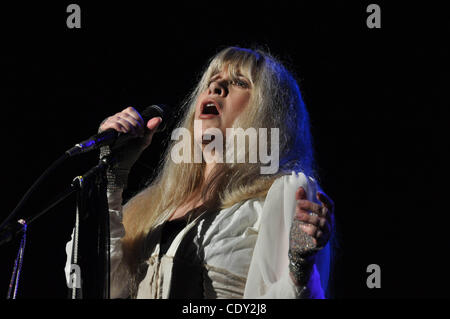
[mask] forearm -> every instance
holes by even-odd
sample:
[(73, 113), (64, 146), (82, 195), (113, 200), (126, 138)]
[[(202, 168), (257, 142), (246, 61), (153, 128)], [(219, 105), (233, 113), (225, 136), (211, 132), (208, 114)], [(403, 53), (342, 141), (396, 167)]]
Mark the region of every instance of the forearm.
[[(315, 266), (313, 264), (311, 274), (307, 282), (302, 284), (295, 282), (295, 276), (293, 277), (289, 270), (279, 276), (276, 281), (269, 283), (267, 282), (262, 285), (258, 284), (256, 289), (251, 289), (251, 292), (246, 286), (246, 293), (243, 298), (260, 299), (258, 298), (267, 299), (323, 299), (324, 295), (322, 287), (320, 283), (320, 276)], [(250, 285), (253, 287), (256, 285)]]
[(303, 275), (299, 276), (298, 273), (297, 273), (290, 270), (289, 272), (290, 280), (291, 278), (293, 284), (295, 285), (297, 293), (297, 298), (300, 299), (310, 299), (311, 297), (311, 291), (310, 282), (313, 265), (312, 264), (308, 270), (307, 269), (308, 275), (301, 274)]

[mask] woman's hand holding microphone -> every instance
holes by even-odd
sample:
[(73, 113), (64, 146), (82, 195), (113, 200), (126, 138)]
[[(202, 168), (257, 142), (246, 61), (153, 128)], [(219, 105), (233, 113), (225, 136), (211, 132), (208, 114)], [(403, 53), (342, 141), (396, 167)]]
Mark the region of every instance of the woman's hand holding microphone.
[[(119, 149), (113, 151), (116, 157), (116, 163), (107, 171), (108, 183), (108, 190), (112, 190), (126, 187), (128, 176), (131, 168), (145, 149), (150, 145), (152, 138), (158, 127), (162, 121), (162, 117), (157, 117), (151, 118), (146, 124), (140, 114), (132, 106), (127, 108), (106, 119), (100, 124), (99, 133), (109, 129), (113, 129), (120, 133), (130, 134), (136, 137)], [(111, 149), (108, 145), (100, 148), (100, 157), (111, 154)]]

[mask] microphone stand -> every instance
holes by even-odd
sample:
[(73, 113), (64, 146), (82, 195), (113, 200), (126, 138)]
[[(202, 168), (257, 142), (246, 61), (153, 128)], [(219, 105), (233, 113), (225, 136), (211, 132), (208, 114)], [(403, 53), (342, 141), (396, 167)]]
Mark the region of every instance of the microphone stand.
[[(76, 205), (76, 218), (73, 243), (73, 251), (71, 261), (71, 271), (69, 284), (70, 298), (75, 299), (89, 298), (98, 299), (110, 299), (109, 290), (110, 256), (109, 214), (106, 193), (106, 169), (115, 163), (115, 159), (111, 154), (100, 159), (99, 163), (84, 174), (73, 179), (69, 189), (58, 196), (50, 205), (30, 219), (15, 221), (5, 221), (0, 230), (0, 246), (8, 242), (21, 233), (25, 234), (26, 228), (34, 221), (45, 214), (58, 204), (76, 192), (77, 196)], [(18, 276), (15, 279), (16, 285), (13, 299), (16, 295), (20, 268), (18, 272), (16, 264), (13, 271), (13, 277)], [(21, 264), (25, 246), (21, 244), (19, 251)], [(96, 262), (89, 259), (93, 256)]]

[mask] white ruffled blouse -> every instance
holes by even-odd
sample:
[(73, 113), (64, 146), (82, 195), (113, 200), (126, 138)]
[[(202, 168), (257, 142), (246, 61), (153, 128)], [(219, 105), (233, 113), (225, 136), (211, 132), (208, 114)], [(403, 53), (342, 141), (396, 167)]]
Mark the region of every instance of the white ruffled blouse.
[[(158, 241), (158, 230), (154, 231), (148, 239), (146, 256), (137, 293), (137, 298), (302, 298), (303, 287), (296, 286), (290, 277), (288, 263), (289, 236), (291, 224), (295, 214), (295, 191), (301, 186), (305, 189), (308, 200), (316, 202), (317, 183), (303, 174), (291, 173), (275, 180), (264, 199), (251, 199), (234, 205), (205, 218), (201, 215), (191, 222), (175, 237), (165, 254), (160, 257), (160, 245)], [(125, 233), (122, 223), (122, 191), (107, 194), (110, 212), (110, 242), (111, 298), (127, 298), (130, 294), (128, 273), (122, 261), (122, 248), (121, 239)], [(323, 298), (329, 274), (329, 244), (317, 254), (316, 261), (308, 286), (311, 298)], [(69, 281), (73, 234), (72, 239), (66, 245), (67, 261), (65, 269), (67, 281)], [(193, 291), (200, 291), (202, 295), (196, 295)]]

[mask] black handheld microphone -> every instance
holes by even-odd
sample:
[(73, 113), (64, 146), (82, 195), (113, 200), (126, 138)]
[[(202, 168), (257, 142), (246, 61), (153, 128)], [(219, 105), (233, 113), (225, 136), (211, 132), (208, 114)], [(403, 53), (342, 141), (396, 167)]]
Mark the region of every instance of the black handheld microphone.
[[(109, 145), (115, 148), (118, 148), (123, 145), (128, 141), (136, 137), (129, 134), (120, 133), (113, 129), (108, 129), (89, 138), (77, 144), (73, 147), (65, 152), (69, 157), (94, 150), (104, 146)], [(167, 106), (159, 104), (161, 105), (152, 105), (145, 108), (140, 114), (146, 124), (151, 118), (160, 117), (163, 119), (156, 132), (161, 132), (167, 127), (168, 117), (168, 110)]]

